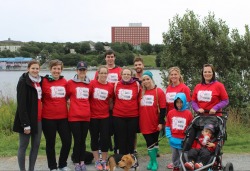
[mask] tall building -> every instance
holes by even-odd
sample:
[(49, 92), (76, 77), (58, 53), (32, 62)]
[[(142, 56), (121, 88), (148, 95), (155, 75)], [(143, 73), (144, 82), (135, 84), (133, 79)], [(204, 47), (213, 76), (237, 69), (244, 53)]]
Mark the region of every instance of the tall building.
[(149, 42), (149, 38), (150, 32), (149, 27), (144, 27), (143, 28), (142, 23), (129, 23), (129, 26), (117, 27), (112, 27), (111, 30), (112, 34), (111, 32), (112, 43), (115, 42), (125, 42), (129, 43), (133, 45), (139, 45), (142, 43), (151, 43)]

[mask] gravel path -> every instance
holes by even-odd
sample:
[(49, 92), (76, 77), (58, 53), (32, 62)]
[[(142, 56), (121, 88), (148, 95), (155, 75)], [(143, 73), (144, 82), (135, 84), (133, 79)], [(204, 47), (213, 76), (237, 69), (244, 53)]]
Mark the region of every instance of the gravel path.
[[(223, 154), (223, 165), (224, 165), (228, 162), (232, 162), (234, 166), (234, 170), (237, 171), (245, 171), (249, 170), (250, 171), (250, 154)], [(0, 160), (0, 171), (6, 171), (10, 170), (14, 171), (18, 170), (18, 166), (17, 159), (16, 157), (1, 157)], [(156, 159), (159, 161), (159, 167), (158, 171), (170, 171), (170, 170), (166, 168), (166, 163), (170, 163), (170, 155), (168, 154), (166, 155), (160, 155), (162, 156)], [(48, 171), (47, 163), (46, 158), (45, 156), (38, 156), (38, 158), (35, 169), (38, 171)], [(149, 158), (147, 157), (142, 157), (140, 158), (139, 159), (139, 165), (140, 163), (139, 171), (146, 171), (146, 165)], [(89, 164), (91, 165), (87, 165), (87, 170), (90, 171), (95, 171), (94, 166), (94, 164)], [(73, 171), (74, 167), (71, 161), (69, 159), (68, 161), (68, 167)], [(122, 169), (115, 169), (118, 171), (122, 171)], [(25, 159), (28, 160), (28, 158)]]

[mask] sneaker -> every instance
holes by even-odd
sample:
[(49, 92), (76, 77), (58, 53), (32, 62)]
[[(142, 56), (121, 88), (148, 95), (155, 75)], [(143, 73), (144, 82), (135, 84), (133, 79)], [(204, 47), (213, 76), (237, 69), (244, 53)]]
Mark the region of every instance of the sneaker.
[(49, 170), (52, 171), (57, 171), (57, 169), (51, 169), (53, 170)]
[(84, 164), (82, 164), (80, 165), (81, 171), (86, 171), (87, 169), (86, 170), (86, 165)]
[(179, 171), (180, 170), (179, 167), (174, 167), (172, 171)]
[(71, 169), (67, 167), (62, 167), (64, 168), (59, 168), (59, 171), (70, 171)]
[(199, 168), (203, 167), (203, 165), (200, 161), (200, 163), (195, 163), (195, 169), (199, 169)]
[(185, 168), (187, 168), (189, 170), (194, 170), (194, 164), (191, 162), (187, 162), (184, 164)]
[(168, 169), (173, 169), (173, 163), (169, 163), (167, 166)]
[(103, 169), (102, 165), (100, 161), (96, 161), (95, 164), (96, 171), (97, 170), (103, 170)]
[(104, 171), (108, 170), (107, 163), (106, 161), (102, 161), (101, 164)]
[(82, 170), (80, 165), (78, 163), (75, 167), (75, 171), (81, 171)]

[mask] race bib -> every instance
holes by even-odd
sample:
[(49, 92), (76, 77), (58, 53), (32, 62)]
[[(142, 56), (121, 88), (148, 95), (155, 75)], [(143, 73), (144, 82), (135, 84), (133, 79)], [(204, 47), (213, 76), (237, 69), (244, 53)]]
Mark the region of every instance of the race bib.
[(207, 90), (203, 91), (198, 91), (197, 97), (198, 101), (210, 102), (212, 98), (212, 91), (208, 91)]
[(141, 106), (153, 106), (154, 102), (154, 96), (152, 95), (144, 95), (141, 101)]
[(59, 86), (52, 86), (51, 89), (51, 94), (52, 98), (62, 98), (66, 96), (66, 94), (65, 87)]
[(132, 99), (132, 95), (133, 91), (132, 90), (124, 89), (119, 89), (118, 94), (118, 98), (124, 100), (131, 100)]
[(94, 91), (94, 98), (100, 100), (106, 100), (108, 96), (108, 91), (103, 89), (97, 88), (95, 88)]
[(174, 99), (177, 93), (175, 92), (170, 92), (166, 93), (166, 101), (169, 103), (174, 103)]
[(173, 117), (172, 120), (172, 128), (175, 129), (180, 130), (184, 130), (184, 129), (186, 126), (186, 119), (178, 117)]
[(76, 98), (79, 99), (88, 99), (89, 97), (89, 89), (84, 87), (77, 87), (76, 90)]
[(107, 81), (111, 83), (116, 83), (114, 82), (118, 81), (118, 74), (116, 73), (109, 73), (107, 79)]

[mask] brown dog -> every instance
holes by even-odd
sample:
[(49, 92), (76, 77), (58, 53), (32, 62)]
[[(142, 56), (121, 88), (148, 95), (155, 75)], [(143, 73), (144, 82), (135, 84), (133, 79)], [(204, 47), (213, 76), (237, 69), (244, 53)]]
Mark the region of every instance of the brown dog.
[(137, 158), (134, 155), (130, 154), (125, 155), (117, 154), (113, 154), (115, 155), (111, 155), (108, 159), (108, 160), (107, 164), (110, 171), (114, 171), (117, 166), (121, 168), (123, 168), (124, 171), (128, 171), (130, 168), (134, 168), (135, 170), (136, 171), (139, 165), (138, 164)]

